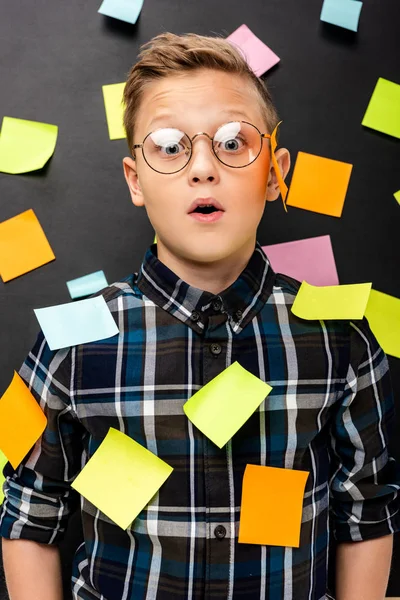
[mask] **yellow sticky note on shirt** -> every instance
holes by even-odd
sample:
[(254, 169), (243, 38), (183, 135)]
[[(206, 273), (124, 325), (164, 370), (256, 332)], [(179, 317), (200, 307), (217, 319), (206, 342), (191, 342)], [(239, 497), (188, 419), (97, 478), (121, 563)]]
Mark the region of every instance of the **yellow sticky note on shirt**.
[(183, 406), (184, 411), (187, 416), (197, 428), (220, 448), (226, 444), (255, 411), (273, 388), (242, 367), (237, 361), (227, 368), (193, 395)]
[(114, 428), (110, 428), (105, 438), (71, 486), (123, 529), (127, 528), (154, 496), (172, 472), (173, 468), (128, 436)]
[(126, 132), (123, 123), (123, 114), (124, 110), (123, 99), (123, 93), (126, 82), (107, 85), (102, 86), (105, 108), (110, 140), (122, 139), (126, 137)]
[(58, 132), (58, 126), (50, 124), (8, 117), (4, 117), (3, 120), (0, 138), (0, 171), (12, 174), (19, 174), (41, 169), (50, 158), (54, 152), (56, 144)]
[(351, 164), (302, 152), (299, 152), (297, 158), (288, 195), (287, 205), (336, 217), (341, 216), (352, 170)]
[(43, 432), (46, 426), (47, 419), (43, 412), (28, 388), (18, 373), (14, 372), (14, 376), (10, 385), (0, 400), (0, 447), (15, 470), (22, 460), (32, 448)]
[(292, 313), (301, 318), (310, 320), (321, 319), (362, 319), (364, 315), (371, 289), (372, 283), (355, 284), (332, 286), (313, 286), (303, 280), (292, 306)]
[(0, 223), (0, 274), (4, 282), (6, 282), (41, 266), (55, 259), (54, 254), (39, 222), (34, 212), (30, 209), (12, 218)]
[(5, 479), (3, 472), (4, 467), (8, 461), (7, 457), (4, 454), (0, 449), (0, 504), (3, 502), (4, 498), (3, 486)]
[(304, 491), (309, 472), (304, 471), (247, 464), (245, 471), (243, 482), (238, 543), (260, 544), (290, 547), (299, 547), (303, 505)]
[(377, 82), (366, 111), (362, 121), (362, 125), (395, 137), (400, 138), (400, 85), (384, 78), (379, 78)]
[(400, 358), (400, 299), (373, 289), (370, 294), (366, 310), (365, 315), (370, 325), (371, 329), (385, 353)]

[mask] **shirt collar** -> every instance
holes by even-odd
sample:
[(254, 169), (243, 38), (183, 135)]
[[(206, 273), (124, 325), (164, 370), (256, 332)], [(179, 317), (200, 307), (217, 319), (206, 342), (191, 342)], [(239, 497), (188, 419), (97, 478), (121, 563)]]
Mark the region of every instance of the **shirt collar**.
[(207, 329), (208, 316), (225, 313), (233, 333), (240, 333), (259, 311), (265, 303), (271, 293), (275, 274), (267, 258), (260, 245), (256, 243), (255, 249), (247, 265), (240, 275), (232, 285), (217, 295), (191, 286), (181, 279), (158, 259), (156, 243), (149, 247), (145, 254), (137, 280), (137, 286), (144, 295), (156, 304), (189, 326), (198, 333), (202, 333)]

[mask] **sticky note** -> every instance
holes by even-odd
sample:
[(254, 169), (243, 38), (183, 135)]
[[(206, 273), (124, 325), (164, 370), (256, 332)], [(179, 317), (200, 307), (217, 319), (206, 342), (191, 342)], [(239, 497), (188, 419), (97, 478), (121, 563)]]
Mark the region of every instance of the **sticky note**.
[(243, 481), (238, 543), (270, 545), (292, 547), (299, 547), (305, 486), (309, 475), (307, 471), (296, 470), (248, 464), (245, 469)]
[(394, 193), (394, 196), (397, 202), (400, 204), (400, 189), (398, 192)]
[(70, 295), (72, 299), (83, 297), (88, 295), (93, 294), (108, 286), (108, 283), (104, 273), (102, 270), (68, 281), (67, 285)]
[(340, 285), (338, 286), (323, 286), (321, 287), (313, 286), (304, 281), (300, 287), (292, 306), (292, 313), (301, 318), (310, 320), (321, 319), (362, 319), (364, 315), (371, 289), (372, 283)]
[(119, 330), (103, 297), (100, 296), (73, 302), (34, 310), (36, 316), (51, 350), (63, 348), (109, 338), (117, 334)]
[(118, 84), (103, 85), (102, 87), (107, 121), (110, 140), (121, 139), (126, 137), (126, 132), (123, 123), (123, 114), (124, 110), (123, 99), (123, 94), (125, 83), (116, 83)]
[(8, 281), (19, 276), (35, 269), (55, 259), (55, 256), (43, 230), (33, 210), (30, 209), (18, 215), (0, 223), (0, 274), (4, 282)]
[(183, 406), (184, 411), (187, 416), (197, 428), (220, 448), (225, 445), (256, 410), (273, 388), (243, 368), (238, 362), (234, 362), (211, 381), (204, 386), (189, 399)]
[(7, 457), (4, 454), (0, 449), (0, 504), (2, 503), (4, 499), (3, 486), (5, 479), (3, 472), (4, 467), (8, 461)]
[(352, 169), (351, 164), (299, 151), (297, 158), (291, 182), (287, 204), (299, 208), (337, 217), (341, 216)]
[(369, 298), (365, 313), (372, 331), (383, 350), (387, 354), (400, 358), (400, 299), (376, 290), (372, 289)]
[(154, 496), (172, 472), (173, 468), (154, 454), (120, 431), (111, 427), (103, 441), (72, 484), (72, 487), (123, 529), (127, 528)]
[(280, 58), (249, 29), (249, 27), (243, 24), (231, 34), (226, 39), (240, 50), (250, 67), (259, 78), (260, 76), (280, 61)]
[(321, 20), (334, 25), (354, 31), (358, 30), (359, 19), (363, 3), (357, 0), (324, 0), (320, 17)]
[(339, 281), (330, 236), (324, 235), (295, 241), (263, 246), (263, 249), (267, 256), (271, 264), (273, 270), (277, 273), (282, 273), (294, 278), (301, 282), (304, 280), (313, 285), (317, 286), (338, 285)]
[(0, 448), (15, 469), (40, 437), (44, 430), (47, 422), (46, 417), (28, 388), (18, 373), (14, 372), (14, 376), (10, 385), (0, 400)]
[(56, 144), (58, 131), (58, 126), (40, 122), (7, 117), (3, 118), (0, 140), (0, 171), (12, 174), (19, 174), (29, 172), (40, 169), (45, 165), (54, 152)]
[(400, 85), (384, 78), (378, 78), (377, 82), (362, 121), (362, 125), (395, 137), (400, 139)]
[(144, 0), (103, 0), (98, 12), (104, 15), (133, 24), (135, 24), (141, 12)]

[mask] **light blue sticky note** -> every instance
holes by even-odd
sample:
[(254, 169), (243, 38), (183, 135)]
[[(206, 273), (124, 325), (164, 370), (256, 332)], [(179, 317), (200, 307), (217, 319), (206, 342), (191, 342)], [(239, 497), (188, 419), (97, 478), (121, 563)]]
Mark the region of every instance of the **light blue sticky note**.
[(144, 0), (103, 0), (98, 12), (104, 15), (133, 24), (135, 24), (142, 9)]
[(118, 334), (119, 330), (103, 297), (102, 296), (34, 310), (36, 316), (49, 346), (51, 350), (63, 348), (108, 338)]
[(324, 1), (320, 17), (321, 20), (334, 25), (354, 31), (358, 30), (358, 24), (363, 2), (356, 0), (324, 0)]
[(72, 299), (80, 298), (95, 293), (108, 286), (108, 284), (104, 272), (102, 270), (68, 281), (66, 284)]

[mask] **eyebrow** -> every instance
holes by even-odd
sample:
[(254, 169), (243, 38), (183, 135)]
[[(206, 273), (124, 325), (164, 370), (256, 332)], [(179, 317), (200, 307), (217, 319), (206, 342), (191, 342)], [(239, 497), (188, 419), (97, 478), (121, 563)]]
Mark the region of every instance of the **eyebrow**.
[[(163, 113), (158, 115), (153, 119), (151, 121), (148, 127), (149, 131), (151, 127), (153, 127), (155, 123), (169, 119), (175, 119), (176, 115), (172, 113)], [(231, 110), (225, 109), (220, 113), (228, 116), (229, 115), (234, 118), (239, 116), (245, 119), (243, 120), (251, 121), (246, 113), (239, 110)]]

